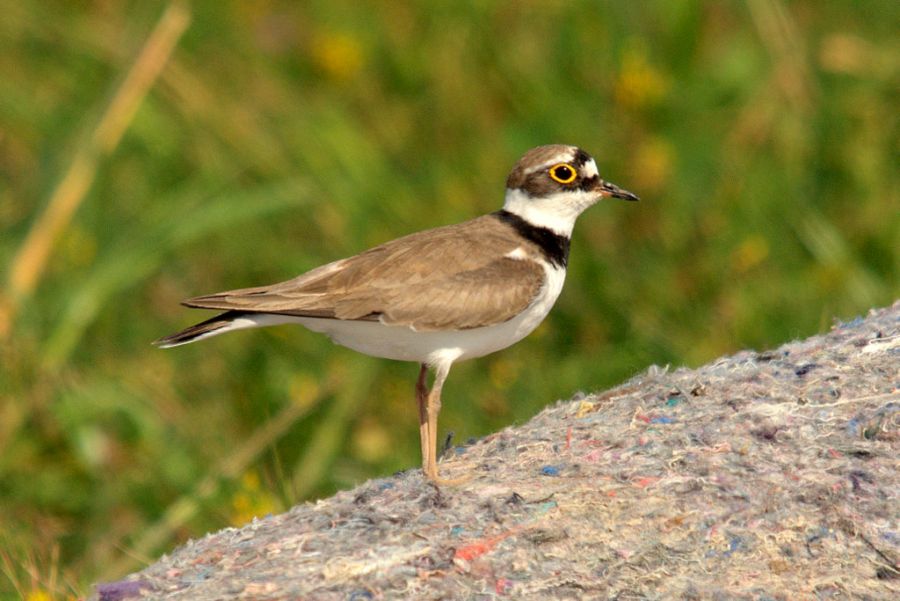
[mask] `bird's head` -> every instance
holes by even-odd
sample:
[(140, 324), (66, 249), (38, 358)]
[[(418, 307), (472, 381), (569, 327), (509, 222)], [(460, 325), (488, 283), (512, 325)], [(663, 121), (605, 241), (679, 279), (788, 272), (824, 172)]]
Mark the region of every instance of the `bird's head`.
[(508, 176), (504, 209), (521, 217), (534, 225), (548, 228), (562, 235), (570, 236), (576, 219), (583, 211), (600, 200), (609, 197), (632, 201), (639, 200), (636, 195), (601, 179), (594, 159), (585, 151), (575, 146), (565, 145), (547, 145), (531, 149), (518, 161)]

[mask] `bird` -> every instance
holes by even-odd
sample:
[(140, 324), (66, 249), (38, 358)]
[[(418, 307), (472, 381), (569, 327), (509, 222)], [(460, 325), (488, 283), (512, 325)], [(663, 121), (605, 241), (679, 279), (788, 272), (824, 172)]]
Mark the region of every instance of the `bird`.
[[(419, 422), (423, 476), (436, 484), (454, 483), (440, 476), (437, 464), (437, 431), (443, 386), (453, 363), (497, 352), (523, 339), (543, 321), (561, 293), (567, 269), (572, 232), (578, 215), (605, 197), (637, 202), (638, 196), (600, 178), (595, 160), (578, 146), (557, 144), (532, 148), (519, 159), (507, 177), (503, 209), (464, 222), (416, 232), (382, 244), (348, 258), (337, 260), (276, 284), (227, 291), (191, 298), (181, 303), (187, 307), (222, 311), (218, 315), (153, 342), (160, 348), (176, 347), (236, 330), (284, 324), (298, 324), (329, 337), (335, 343), (371, 356), (420, 364), (415, 393)], [(426, 385), (430, 369), (434, 372), (432, 386)]]

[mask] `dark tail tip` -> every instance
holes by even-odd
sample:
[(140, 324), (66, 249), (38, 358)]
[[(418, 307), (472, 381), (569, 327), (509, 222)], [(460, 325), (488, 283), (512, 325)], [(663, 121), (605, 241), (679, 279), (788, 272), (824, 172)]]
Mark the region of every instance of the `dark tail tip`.
[(175, 333), (153, 341), (152, 344), (160, 348), (169, 348), (185, 344), (220, 333), (230, 325), (234, 319), (245, 314), (239, 311), (228, 311)]

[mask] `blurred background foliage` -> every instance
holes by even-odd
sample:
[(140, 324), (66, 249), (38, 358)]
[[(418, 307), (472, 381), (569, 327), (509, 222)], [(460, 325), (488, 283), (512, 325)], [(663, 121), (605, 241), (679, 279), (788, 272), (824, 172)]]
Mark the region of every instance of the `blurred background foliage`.
[(270, 283), (418, 229), (460, 221), (499, 208), (508, 169), (528, 147), (555, 142), (579, 144), (596, 156), (604, 177), (642, 196), (640, 204), (604, 203), (583, 216), (576, 228), (568, 284), (554, 312), (531, 337), (504, 352), (456, 366), (446, 388), (441, 425), (461, 442), (525, 420), (555, 399), (616, 384), (652, 364), (692, 365), (748, 347), (761, 349), (817, 332), (898, 297), (900, 269), (898, 166), (899, 3), (894, 0), (563, 2), (360, 3), (354, 0), (165, 3), (28, 1), (5, 3), (0, 28), (0, 255), (4, 285), (0, 317), (0, 595), (47, 599), (84, 595), (92, 581), (115, 579), (185, 540), (419, 464), (413, 389), (417, 366), (359, 356), (299, 327), (242, 332), (174, 350), (154, 350), (148, 342), (206, 316), (177, 305), (182, 298), (218, 290)]

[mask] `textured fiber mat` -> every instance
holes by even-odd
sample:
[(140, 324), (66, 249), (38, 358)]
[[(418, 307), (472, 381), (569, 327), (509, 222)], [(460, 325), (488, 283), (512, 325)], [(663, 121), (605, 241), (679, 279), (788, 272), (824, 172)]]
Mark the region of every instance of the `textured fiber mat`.
[(450, 454), (442, 464), (442, 476), (469, 476), (462, 485), (437, 488), (424, 481), (419, 470), (369, 482), (336, 496), (191, 542), (122, 581), (98, 585), (94, 597), (106, 601), (133, 599), (484, 599), (502, 597), (517, 599), (899, 599), (900, 591), (900, 302), (836, 327), (831, 332), (765, 352), (741, 352), (694, 370), (653, 368), (614, 389), (555, 404), (521, 426), (504, 430)]

